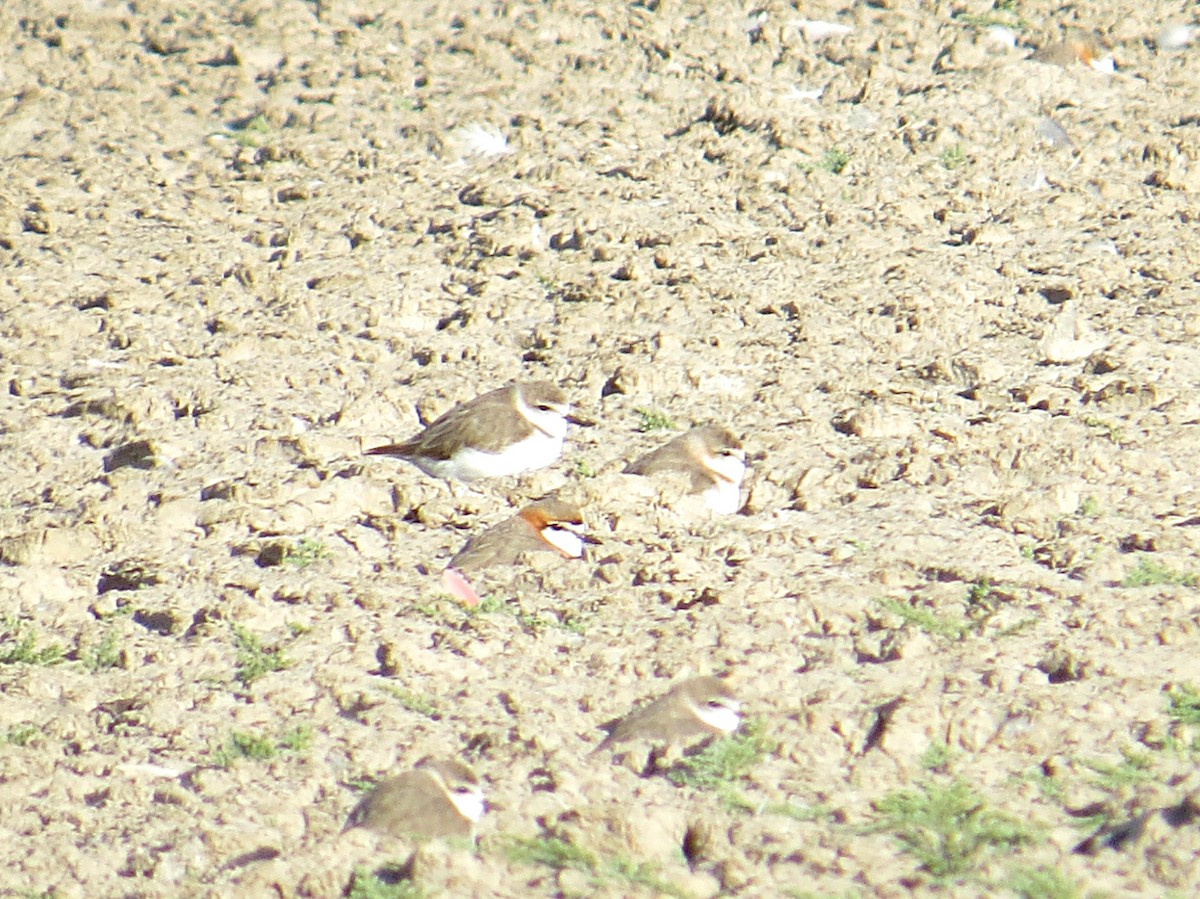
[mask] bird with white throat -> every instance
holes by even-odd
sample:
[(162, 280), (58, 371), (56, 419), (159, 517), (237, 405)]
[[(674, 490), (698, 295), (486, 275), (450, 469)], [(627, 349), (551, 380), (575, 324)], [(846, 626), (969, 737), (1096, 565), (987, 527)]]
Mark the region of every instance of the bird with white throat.
[(390, 837), (413, 837), (427, 839), (446, 837), (471, 837), (487, 806), (480, 780), (473, 770), (461, 762), (424, 758), (411, 770), (381, 782), (360, 800), (347, 819), (343, 832), (359, 828)]
[(634, 710), (611, 725), (607, 736), (592, 752), (597, 753), (622, 743), (638, 741), (669, 746), (676, 746), (701, 736), (728, 735), (737, 730), (741, 722), (741, 703), (725, 679), (713, 676), (692, 677), (677, 683), (662, 696), (646, 705)]
[(626, 466), (623, 473), (639, 475), (653, 475), (663, 472), (681, 472), (690, 477), (691, 493), (702, 495), (708, 508), (720, 515), (733, 514), (741, 508), (741, 484), (747, 469), (744, 450), (740, 441), (729, 430), (714, 424), (707, 424), (693, 428)]
[(579, 421), (571, 416), (571, 405), (561, 389), (546, 381), (515, 382), (455, 406), (408, 440), (367, 449), (366, 454), (402, 458), (432, 477), (466, 481), (515, 475), (552, 465), (561, 455), (569, 421)]

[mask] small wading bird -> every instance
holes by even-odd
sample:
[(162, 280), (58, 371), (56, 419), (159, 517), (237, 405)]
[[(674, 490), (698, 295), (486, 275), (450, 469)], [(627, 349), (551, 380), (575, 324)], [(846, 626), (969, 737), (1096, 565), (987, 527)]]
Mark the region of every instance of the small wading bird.
[(728, 430), (713, 424), (707, 424), (692, 429), (625, 467), (624, 473), (639, 475), (652, 475), (662, 472), (683, 472), (691, 477), (691, 493), (702, 494), (708, 507), (718, 514), (734, 514), (741, 506), (740, 488), (746, 470), (745, 455), (742, 445)]
[(469, 481), (481, 478), (510, 476), (548, 466), (559, 458), (569, 422), (584, 423), (570, 415), (571, 407), (564, 393), (549, 381), (517, 382), (487, 393), (456, 406), (408, 440), (368, 449), (367, 454), (402, 458), (432, 477)]
[(677, 684), (661, 697), (629, 714), (612, 724), (608, 734), (592, 753), (597, 753), (622, 743), (638, 741), (669, 746), (679, 745), (696, 737), (729, 734), (737, 730), (741, 722), (740, 703), (727, 683), (719, 677), (706, 676), (688, 679)]
[(594, 542), (586, 536), (581, 510), (576, 505), (554, 498), (547, 498), (529, 505), (515, 515), (475, 536), (452, 558), (443, 575), (444, 584), (456, 598), (468, 605), (477, 606), (481, 599), (462, 574), (496, 566), (517, 564), (527, 553), (556, 552), (564, 558), (582, 558), (585, 542)]
[(413, 836), (419, 838), (472, 837), (475, 826), (487, 807), (479, 778), (468, 766), (453, 760), (438, 760), (426, 758), (419, 761), (413, 770), (381, 782), (359, 802), (349, 816), (343, 831), (360, 828), (393, 837)]
[(528, 505), (515, 515), (475, 536), (451, 559), (448, 567), (463, 571), (479, 570), (493, 566), (515, 564), (525, 553), (542, 552), (556, 552), (565, 558), (581, 558), (587, 539), (582, 514), (578, 506), (552, 497)]

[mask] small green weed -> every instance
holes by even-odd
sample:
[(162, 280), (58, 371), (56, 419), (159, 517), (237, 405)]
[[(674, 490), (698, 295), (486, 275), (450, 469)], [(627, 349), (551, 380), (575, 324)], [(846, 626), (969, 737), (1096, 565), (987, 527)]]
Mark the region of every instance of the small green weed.
[(661, 430), (672, 430), (676, 428), (675, 422), (666, 414), (647, 408), (638, 408), (634, 411), (640, 418), (639, 431), (644, 432), (649, 432)]
[(490, 614), (510, 611), (509, 607), (506, 601), (494, 596), (483, 598), (478, 606), (473, 609), (469, 608), (464, 609), (460, 606), (459, 608), (471, 615), (480, 614)]
[(470, 616), (500, 613), (511, 615), (520, 625), (525, 630), (531, 634), (538, 634), (548, 629), (562, 630), (578, 634), (585, 634), (586, 626), (582, 619), (576, 617), (568, 610), (561, 611), (558, 617), (552, 616), (547, 617), (526, 612), (518, 604), (494, 597), (485, 597), (478, 606), (473, 609), (458, 607)]
[(1028, 616), (1017, 621), (996, 631), (997, 637), (1006, 637), (1018, 634), (1038, 624), (1043, 619), (1035, 615), (1033, 616)]
[(41, 729), (31, 724), (19, 724), (11, 727), (3, 734), (2, 741), (7, 744), (20, 747), (24, 747), (30, 745), (39, 734)]
[(86, 669), (94, 673), (118, 667), (121, 661), (121, 653), (118, 647), (119, 633), (115, 627), (110, 627), (100, 642), (84, 651), (80, 659)]
[(45, 645), (39, 648), (37, 638), (30, 627), (24, 622), (15, 617), (10, 616), (4, 618), (0, 626), (0, 664), (54, 665), (62, 661), (64, 657), (63, 646), (56, 644)]
[(578, 458), (575, 462), (575, 470), (578, 475), (583, 478), (593, 478), (597, 476), (597, 470), (586, 460), (582, 458)]
[(912, 606), (900, 600), (879, 597), (878, 602), (882, 608), (932, 635), (954, 640), (960, 640), (972, 630), (972, 624), (964, 619), (950, 616), (940, 616), (930, 610)]
[(510, 616), (524, 629), (533, 635), (549, 629), (556, 629), (578, 634), (586, 633), (586, 615), (569, 609), (559, 609), (555, 615), (543, 616), (527, 612), (517, 603), (493, 595), (482, 597), (479, 606), (469, 607), (445, 596), (438, 602), (413, 605), (414, 610), (437, 622), (453, 626), (458, 625), (465, 619), (470, 619), (485, 615), (501, 614)]
[(1191, 685), (1184, 683), (1168, 687), (1166, 691), (1169, 704), (1168, 713), (1169, 717), (1182, 724), (1195, 725), (1200, 725), (1200, 691)]
[(1094, 496), (1090, 495), (1083, 498), (1078, 509), (1078, 515), (1087, 518), (1098, 518), (1104, 513), (1098, 501)]
[(658, 875), (658, 865), (651, 862), (639, 862), (620, 856), (607, 858), (603, 875), (607, 879), (635, 886), (642, 886), (651, 890), (658, 896), (667, 896), (685, 898), (689, 895)]
[(1033, 784), (1038, 790), (1041, 796), (1051, 803), (1062, 804), (1065, 800), (1066, 790), (1061, 780), (1056, 778), (1039, 768), (1035, 769), (1019, 776), (1015, 779)]
[(568, 609), (563, 609), (558, 611), (556, 615), (544, 616), (521, 613), (516, 615), (517, 620), (525, 630), (532, 634), (536, 634), (549, 629), (559, 630), (578, 635), (584, 635), (587, 630), (585, 621)]
[(1123, 579), (1121, 587), (1136, 587), (1169, 585), (1191, 587), (1200, 586), (1200, 577), (1196, 573), (1175, 571), (1147, 555), (1141, 555), (1135, 568)]
[(265, 115), (259, 114), (237, 127), (230, 127), (234, 141), (243, 147), (257, 148), (264, 145), (274, 133), (274, 129)]
[(384, 692), (395, 698), (400, 706), (407, 710), (434, 720), (438, 720), (442, 716), (435, 701), (428, 696), (405, 690), (390, 684), (383, 684), (380, 688)]
[(1083, 893), (1066, 875), (1056, 869), (1046, 868), (1018, 868), (1011, 873), (1007, 886), (1021, 899), (1082, 899)]
[(1120, 425), (1101, 418), (1089, 416), (1083, 418), (1082, 421), (1085, 426), (1103, 431), (1105, 436), (1112, 442), (1119, 444), (1124, 442), (1124, 432)]
[(594, 873), (598, 865), (595, 855), (561, 838), (544, 836), (531, 838), (514, 837), (505, 844), (505, 854), (509, 861), (519, 864), (540, 865), (559, 870), (577, 870)]
[(297, 540), (294, 545), (286, 549), (283, 560), (289, 565), (298, 569), (304, 569), (333, 557), (332, 553), (323, 541), (313, 538), (305, 537)]
[(244, 731), (233, 731), (223, 745), (211, 752), (212, 764), (218, 767), (229, 768), (237, 761), (243, 759), (262, 762), (269, 761), (277, 757), (281, 752), (290, 753), (300, 753), (310, 748), (312, 741), (312, 730), (306, 725), (300, 725), (273, 739), (261, 734)]
[(982, 853), (1030, 842), (1032, 836), (1027, 827), (1016, 818), (988, 809), (986, 801), (962, 781), (956, 780), (949, 783), (927, 782), (915, 789), (891, 792), (874, 804), (880, 819), (868, 831), (892, 833), (906, 851), (916, 858), (924, 870), (937, 879), (957, 877), (968, 874)]
[(247, 759), (257, 761), (269, 761), (276, 756), (275, 742), (269, 738), (259, 735), (246, 732), (234, 731), (230, 735), (225, 744), (212, 752), (212, 763), (218, 767), (229, 768), (239, 759)]
[(952, 749), (944, 743), (938, 742), (931, 744), (918, 760), (920, 765), (928, 770), (945, 772), (959, 753)]
[(417, 884), (394, 873), (402, 866), (386, 866), (382, 869), (373, 870), (363, 865), (354, 869), (350, 891), (346, 894), (349, 899), (423, 899), (426, 895)]
[(994, 611), (996, 606), (1004, 597), (991, 581), (985, 577), (976, 581), (969, 586), (966, 598), (966, 604), (969, 611), (988, 613)]
[(1143, 753), (1132, 750), (1122, 750), (1123, 760), (1116, 764), (1097, 759), (1082, 763), (1097, 775), (1092, 781), (1095, 785), (1105, 789), (1117, 791), (1138, 784), (1153, 780), (1155, 776), (1152, 771), (1153, 757), (1148, 753)]
[(961, 166), (968, 161), (966, 154), (958, 143), (944, 149), (939, 156), (939, 162), (945, 170), (952, 171)]
[(754, 719), (747, 722), (739, 732), (712, 742), (699, 753), (681, 760), (666, 772), (667, 779), (679, 786), (688, 786), (700, 789), (729, 789), (767, 755), (774, 753), (777, 749), (777, 743), (765, 735), (765, 722), (761, 719)]
[(268, 649), (263, 647), (258, 637), (234, 623), (232, 629), (236, 654), (236, 664), (235, 679), (244, 686), (248, 687), (267, 673), (282, 671), (289, 667), (291, 663), (280, 648)]
[(806, 171), (822, 170), (835, 175), (841, 174), (850, 162), (851, 157), (849, 153), (839, 148), (831, 148), (824, 154), (820, 160), (803, 163), (802, 168)]
[(1001, 26), (1016, 30), (1026, 29), (1028, 24), (1019, 13), (1017, 0), (996, 0), (992, 11), (982, 14), (976, 14), (962, 13), (956, 17), (959, 21), (972, 26), (982, 28)]
[(285, 733), (279, 740), (279, 748), (284, 751), (296, 753), (303, 752), (311, 748), (313, 737), (311, 727), (302, 724)]
[(504, 845), (504, 853), (509, 861), (516, 864), (545, 866), (555, 870), (576, 870), (587, 874), (596, 886), (609, 882), (648, 887), (661, 895), (679, 897), (687, 896), (676, 887), (659, 877), (657, 865), (647, 862), (639, 862), (619, 856), (608, 856), (602, 860), (593, 853), (562, 838), (551, 836), (509, 838)]

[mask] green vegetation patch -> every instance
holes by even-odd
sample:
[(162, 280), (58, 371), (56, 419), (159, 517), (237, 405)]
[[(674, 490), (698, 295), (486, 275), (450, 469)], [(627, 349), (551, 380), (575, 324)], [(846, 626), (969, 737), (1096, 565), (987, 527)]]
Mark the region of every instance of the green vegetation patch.
[(302, 753), (312, 746), (312, 730), (306, 725), (299, 725), (274, 738), (248, 731), (232, 731), (224, 745), (212, 751), (212, 764), (218, 767), (229, 768), (236, 762), (242, 759), (263, 762), (270, 761), (276, 758), (282, 753)]
[(640, 417), (639, 431), (648, 432), (664, 430), (672, 430), (676, 428), (676, 424), (667, 414), (645, 407), (635, 409), (635, 413)]
[(746, 722), (739, 732), (711, 743), (698, 753), (683, 759), (666, 772), (667, 778), (677, 785), (706, 790), (729, 790), (766, 756), (777, 751), (778, 744), (765, 735), (765, 722), (759, 718)]
[(509, 861), (515, 864), (547, 867), (556, 870), (575, 870), (587, 874), (594, 886), (644, 886), (662, 896), (687, 897), (685, 893), (661, 877), (658, 866), (650, 862), (640, 862), (620, 856), (609, 855), (601, 858), (594, 853), (558, 836), (544, 835), (536, 837), (508, 837), (504, 844), (504, 854)]
[(263, 647), (259, 638), (244, 628), (233, 623), (232, 630), (236, 655), (235, 679), (244, 686), (248, 687), (265, 674), (284, 670), (292, 664), (286, 657), (282, 649), (276, 648), (267, 649)]
[(38, 638), (29, 625), (13, 616), (7, 616), (0, 623), (0, 664), (55, 665), (64, 659), (64, 648), (59, 644), (38, 645)]
[(1200, 586), (1200, 576), (1192, 572), (1176, 571), (1147, 555), (1140, 555), (1137, 566), (1123, 579), (1121, 586), (1130, 587), (1159, 586), (1163, 585), (1193, 587)]
[(1030, 842), (1033, 836), (1026, 824), (1014, 817), (988, 808), (987, 801), (964, 782), (957, 779), (947, 783), (929, 781), (912, 790), (893, 791), (874, 804), (879, 819), (868, 831), (891, 833), (906, 851), (918, 861), (921, 868), (937, 879), (957, 878), (969, 875), (984, 855)]
[(374, 870), (361, 866), (355, 869), (349, 892), (345, 894), (349, 899), (424, 899), (426, 893), (403, 873), (402, 866), (389, 865)]

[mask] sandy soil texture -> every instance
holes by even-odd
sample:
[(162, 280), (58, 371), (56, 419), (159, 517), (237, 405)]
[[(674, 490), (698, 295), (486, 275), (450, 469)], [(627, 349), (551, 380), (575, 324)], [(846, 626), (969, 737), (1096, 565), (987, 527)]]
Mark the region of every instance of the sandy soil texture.
[[(0, 448), (0, 895), (84, 897), (336, 896), (406, 848), (353, 845), (338, 834), (365, 781), (407, 769), (426, 754), (465, 760), (483, 777), (493, 807), (470, 845), (428, 844), (393, 895), (530, 896), (1194, 896), (1200, 888), (1195, 792), (1200, 786), (1200, 288), (1200, 84), (1189, 24), (1190, 4), (943, 3), (511, 2), (15, 1), (0, 9)], [(595, 426), (572, 428), (557, 466), (454, 492), (407, 464), (362, 453), (515, 378), (553, 380)], [(746, 732), (649, 776), (591, 753), (608, 721), (688, 676), (729, 672), (746, 707)], [(448, 598), (440, 570), (469, 537), (555, 489), (579, 504), (598, 545), (575, 563), (544, 554), (479, 581), (485, 604), (472, 613)], [(715, 518), (678, 499), (683, 483), (621, 474), (628, 461), (704, 421), (727, 426), (744, 441), (750, 466), (740, 514)], [(1092, 66), (1071, 34), (1079, 26), (1101, 36)]]

